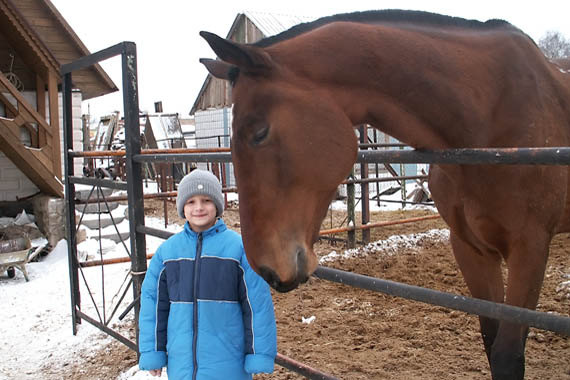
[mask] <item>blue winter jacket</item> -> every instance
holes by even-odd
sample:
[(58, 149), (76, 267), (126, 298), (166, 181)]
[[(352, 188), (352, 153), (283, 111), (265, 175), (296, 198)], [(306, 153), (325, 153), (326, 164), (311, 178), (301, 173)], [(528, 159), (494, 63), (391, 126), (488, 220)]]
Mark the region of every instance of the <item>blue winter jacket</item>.
[(276, 326), (272, 300), (269, 288), (265, 281), (252, 270), (247, 261), (240, 235), (227, 228), (223, 220), (218, 219), (215, 225), (206, 231), (196, 234), (187, 223), (182, 231), (172, 236), (161, 245), (151, 260), (142, 286), (139, 325), (140, 330), (139, 341), (140, 356), (139, 367), (143, 370), (159, 369), (166, 366), (169, 380), (190, 379), (194, 380), (211, 379), (231, 380), (252, 379), (252, 373), (273, 371), (276, 348)]

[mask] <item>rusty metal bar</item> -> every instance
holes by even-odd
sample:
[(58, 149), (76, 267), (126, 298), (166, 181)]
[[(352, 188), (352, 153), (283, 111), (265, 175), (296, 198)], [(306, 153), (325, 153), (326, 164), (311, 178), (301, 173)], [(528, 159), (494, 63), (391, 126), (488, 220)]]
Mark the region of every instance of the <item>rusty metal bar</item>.
[(134, 159), (136, 162), (145, 163), (168, 162), (205, 162), (209, 163), (222, 162), (231, 162), (231, 152), (207, 152), (205, 153), (176, 153), (168, 154), (170, 153), (152, 154), (140, 154), (135, 156)]
[[(440, 218), (440, 214), (427, 216), (403, 219), (373, 223), (354, 227), (344, 227), (319, 231), (321, 236), (344, 232), (368, 229), (378, 227), (401, 224), (409, 223), (426, 220), (436, 219)], [(131, 259), (127, 257), (122, 257), (118, 258), (114, 258), (101, 260), (94, 260), (80, 263), (80, 267), (90, 267), (100, 265), (114, 264), (126, 262)], [(143, 233), (165, 239), (166, 239), (175, 234), (169, 231), (157, 229), (145, 226), (137, 226), (137, 232)], [(153, 254), (147, 254), (146, 256), (147, 260), (152, 258)]]
[[(129, 262), (131, 261), (131, 257), (127, 256), (125, 257), (121, 257), (99, 260), (94, 260), (82, 262), (79, 263), (79, 266), (84, 268), (87, 267), (91, 267), (103, 265), (122, 263)], [(152, 258), (153, 254), (148, 254), (147, 253), (146, 258), (148, 260)]]
[(426, 175), (414, 175), (412, 176), (395, 176), (385, 177), (367, 178), (351, 180), (345, 180), (340, 184), (360, 184), (367, 183), (388, 182), (402, 180), (422, 179), (426, 179), (429, 177)]
[(392, 225), (402, 224), (416, 222), (426, 220), (436, 219), (441, 218), (439, 214), (434, 215), (419, 217), (410, 218), (398, 220), (371, 223), (364, 225), (348, 227), (343, 227), (331, 229), (323, 230), (320, 231), (320, 235), (326, 235), (344, 232), (352, 231), (361, 230)]
[(327, 374), (288, 357), (278, 353), (274, 362), (285, 368), (302, 375), (309, 379), (314, 380), (339, 380), (338, 378)]
[[(143, 199), (148, 199), (175, 198), (177, 195), (177, 191), (169, 191), (171, 192), (156, 193), (152, 193), (144, 194)], [(111, 196), (106, 198), (107, 201), (111, 202), (128, 200), (128, 196)], [(97, 203), (97, 199), (90, 199), (84, 200), (77, 200), (75, 204)], [(237, 187), (230, 187), (228, 188), (223, 188), (222, 191), (224, 193), (233, 192), (237, 192)]]
[[(230, 148), (170, 148), (168, 149), (142, 149), (140, 154), (144, 155), (155, 154), (161, 154), (165, 153), (172, 154), (181, 154), (204, 153), (210, 153), (231, 152)], [(70, 151), (69, 155), (74, 158), (81, 157), (100, 158), (105, 157), (120, 157), (125, 156), (126, 152), (125, 150), (102, 150), (100, 151), (86, 151), (78, 152)]]

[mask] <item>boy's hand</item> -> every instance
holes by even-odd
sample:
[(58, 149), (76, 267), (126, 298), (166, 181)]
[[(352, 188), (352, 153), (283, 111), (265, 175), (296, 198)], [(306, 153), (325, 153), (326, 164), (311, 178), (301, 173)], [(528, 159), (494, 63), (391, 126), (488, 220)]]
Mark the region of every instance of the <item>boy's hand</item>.
[(159, 376), (161, 376), (162, 368), (160, 369), (149, 370), (149, 373), (153, 376), (161, 377)]

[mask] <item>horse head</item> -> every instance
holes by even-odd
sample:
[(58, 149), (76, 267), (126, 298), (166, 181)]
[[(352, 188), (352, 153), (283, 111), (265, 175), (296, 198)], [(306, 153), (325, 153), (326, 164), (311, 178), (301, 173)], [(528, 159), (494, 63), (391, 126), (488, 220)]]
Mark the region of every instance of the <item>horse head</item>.
[(351, 122), (329, 93), (322, 90), (284, 63), (278, 48), (264, 48), (236, 43), (206, 32), (200, 32), (221, 60), (200, 60), (212, 75), (232, 82), (233, 118), (232, 156), (239, 195), (241, 227), (246, 254), (250, 265), (276, 290), (286, 292), (305, 282), (319, 263), (312, 247), (319, 235), (320, 226), (339, 183), (348, 175), (356, 158), (357, 147), (355, 134)]

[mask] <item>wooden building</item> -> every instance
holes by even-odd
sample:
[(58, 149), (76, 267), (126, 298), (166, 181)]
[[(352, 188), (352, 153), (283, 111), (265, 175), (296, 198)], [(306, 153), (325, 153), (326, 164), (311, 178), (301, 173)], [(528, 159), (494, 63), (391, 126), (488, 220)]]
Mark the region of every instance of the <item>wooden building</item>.
[[(284, 31), (300, 23), (312, 21), (312, 18), (286, 15), (278, 15), (266, 13), (254, 12), (244, 12), (237, 15), (226, 37), (227, 38), (240, 43), (254, 43), (264, 38), (272, 36)], [(218, 109), (231, 107), (231, 95), (229, 82), (213, 77), (208, 74), (189, 114), (194, 116), (196, 112), (209, 110), (214, 108)]]
[[(211, 76), (208, 74), (191, 109), (190, 114), (194, 116), (195, 124), (195, 138), (197, 148), (229, 147), (230, 143), (232, 113), (231, 112), (231, 87), (229, 82)], [(242, 43), (255, 43), (261, 39), (275, 35), (300, 23), (312, 21), (311, 18), (287, 15), (280, 15), (256, 12), (244, 12), (237, 15), (226, 37), (234, 41)], [(235, 186), (231, 164), (226, 164), (227, 186)]]
[[(0, 0), (0, 202), (15, 201), (39, 192), (56, 197), (63, 197), (62, 174), (62, 116), (61, 95), (58, 89), (62, 82), (60, 67), (90, 53), (59, 12), (49, 0)], [(81, 151), (81, 101), (117, 91), (117, 87), (99, 65), (73, 73), (73, 107), (74, 129), (78, 138), (74, 144)]]

